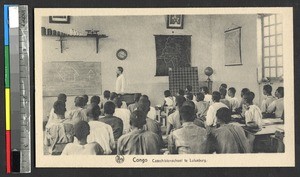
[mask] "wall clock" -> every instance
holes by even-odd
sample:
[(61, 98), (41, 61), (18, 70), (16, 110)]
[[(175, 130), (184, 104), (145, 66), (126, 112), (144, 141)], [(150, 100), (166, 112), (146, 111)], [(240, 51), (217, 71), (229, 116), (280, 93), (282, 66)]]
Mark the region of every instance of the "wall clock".
[(126, 59), (128, 55), (126, 50), (124, 49), (119, 49), (116, 53), (116, 57), (120, 60), (125, 60)]

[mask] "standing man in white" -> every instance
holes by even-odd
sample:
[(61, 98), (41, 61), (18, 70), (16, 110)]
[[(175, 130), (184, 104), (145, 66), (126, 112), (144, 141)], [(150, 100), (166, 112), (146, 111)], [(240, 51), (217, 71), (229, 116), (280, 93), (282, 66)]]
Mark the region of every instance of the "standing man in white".
[(125, 87), (125, 78), (123, 74), (123, 68), (121, 67), (117, 67), (117, 72), (116, 70), (117, 75), (116, 86), (116, 93), (121, 94), (119, 93), (124, 93)]

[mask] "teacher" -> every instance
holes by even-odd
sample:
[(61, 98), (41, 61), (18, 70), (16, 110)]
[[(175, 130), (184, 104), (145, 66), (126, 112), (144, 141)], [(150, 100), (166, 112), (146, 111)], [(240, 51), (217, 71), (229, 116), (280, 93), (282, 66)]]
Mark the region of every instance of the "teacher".
[(116, 93), (121, 94), (119, 93), (124, 93), (125, 85), (125, 78), (123, 74), (123, 68), (121, 67), (117, 67), (117, 72), (116, 70), (117, 75), (116, 86)]

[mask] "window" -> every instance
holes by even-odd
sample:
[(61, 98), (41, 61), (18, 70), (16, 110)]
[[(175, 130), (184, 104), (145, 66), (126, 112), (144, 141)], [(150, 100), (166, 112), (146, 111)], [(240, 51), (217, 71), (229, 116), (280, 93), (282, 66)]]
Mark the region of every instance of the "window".
[(263, 15), (261, 20), (262, 26), (262, 68), (263, 78), (275, 79), (279, 78), (283, 76), (283, 52), (282, 31), (282, 19), (281, 15), (277, 14), (274, 14), (270, 15)]

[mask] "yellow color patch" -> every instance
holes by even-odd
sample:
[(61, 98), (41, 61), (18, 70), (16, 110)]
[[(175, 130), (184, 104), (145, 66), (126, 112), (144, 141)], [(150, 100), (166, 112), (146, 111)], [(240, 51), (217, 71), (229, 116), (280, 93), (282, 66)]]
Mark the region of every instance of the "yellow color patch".
[(10, 130), (11, 128), (11, 107), (10, 103), (11, 105), (10, 92), (10, 88), (5, 88), (5, 108), (6, 124), (6, 130)]

